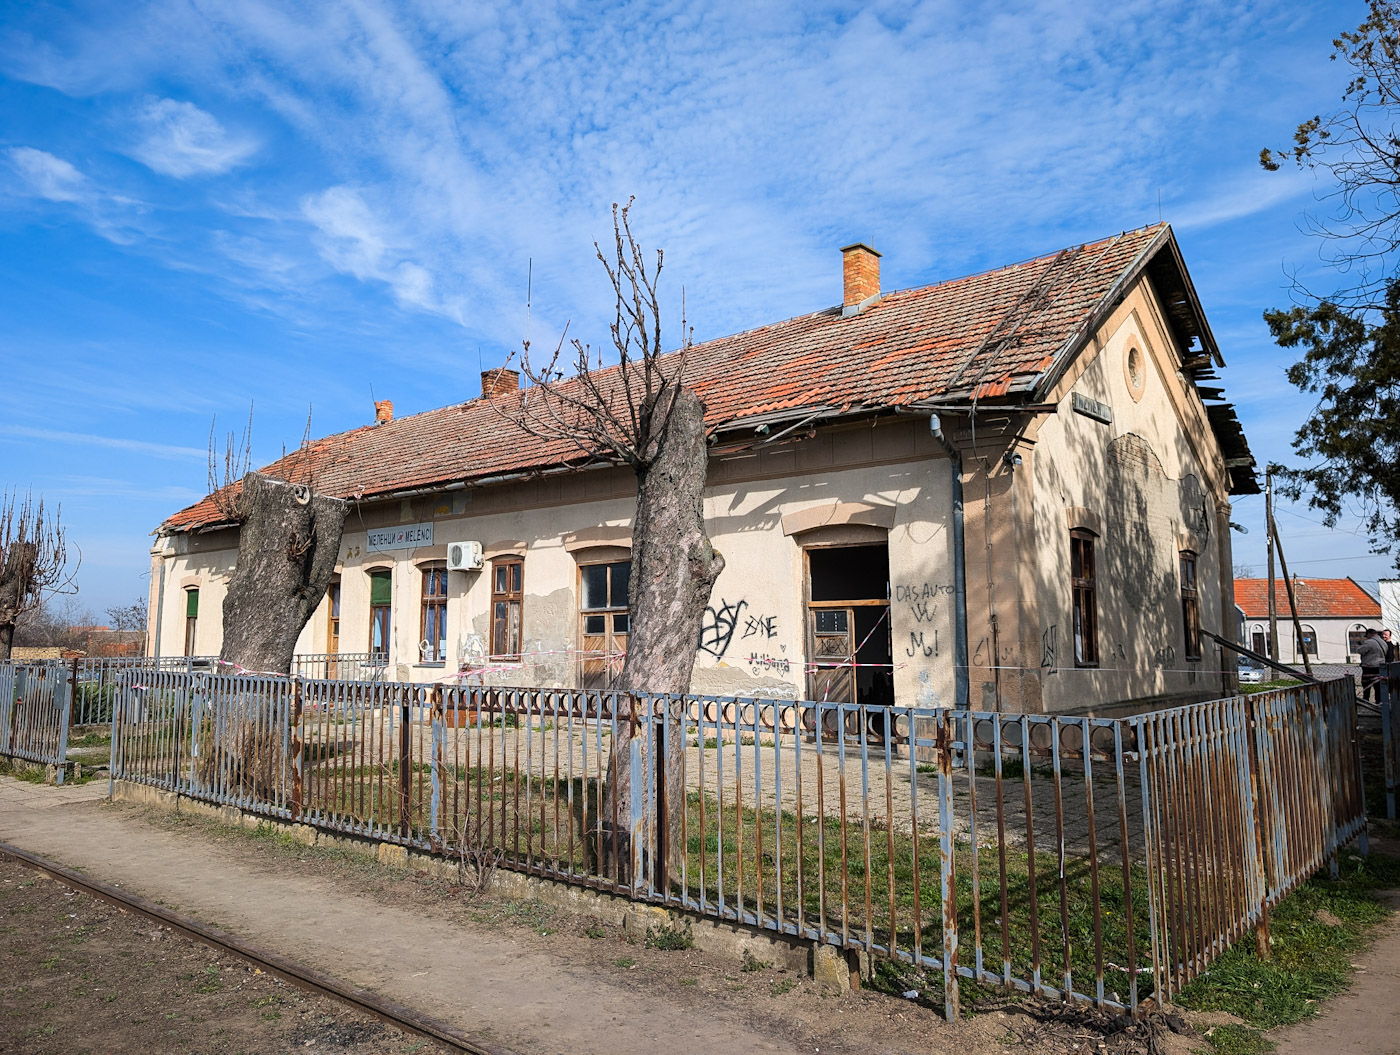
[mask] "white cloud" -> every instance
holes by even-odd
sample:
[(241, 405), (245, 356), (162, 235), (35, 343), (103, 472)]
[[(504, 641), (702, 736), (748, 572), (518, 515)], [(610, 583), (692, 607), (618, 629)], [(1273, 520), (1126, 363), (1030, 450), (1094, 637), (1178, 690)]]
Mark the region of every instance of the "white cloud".
[(208, 451), (200, 449), (85, 433), (80, 433), (18, 425), (0, 424), (0, 434), (59, 443), (91, 445), (133, 452), (171, 460), (200, 460), (206, 458)]
[(216, 118), (191, 103), (166, 98), (149, 101), (137, 115), (137, 122), (144, 132), (144, 139), (129, 150), (131, 154), (156, 172), (182, 179), (190, 176), (220, 174), (244, 162), (256, 150), (256, 144), (250, 139), (230, 135)]
[(377, 281), (387, 284), (400, 303), (439, 313), (447, 313), (447, 307), (435, 296), (433, 276), (428, 269), (409, 259), (393, 246), (383, 224), (372, 212), (361, 193), (349, 187), (337, 186), (304, 198), (302, 205), (303, 216), (319, 231), (318, 243), (322, 257), (333, 267), (362, 281)]
[(45, 199), (58, 202), (79, 202), (92, 198), (92, 189), (86, 177), (71, 163), (45, 151), (29, 147), (15, 147), (6, 151), (10, 163), (27, 184), (30, 192)]

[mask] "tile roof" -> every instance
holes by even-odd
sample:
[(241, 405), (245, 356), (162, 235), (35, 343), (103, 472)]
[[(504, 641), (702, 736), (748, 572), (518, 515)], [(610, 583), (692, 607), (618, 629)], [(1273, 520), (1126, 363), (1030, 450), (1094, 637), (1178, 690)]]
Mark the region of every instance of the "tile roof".
[[(1084, 332), (1098, 307), (1133, 266), (1171, 240), (1170, 228), (1159, 224), (996, 270), (931, 286), (887, 293), (856, 315), (845, 317), (834, 308), (700, 344), (689, 350), (688, 381), (706, 405), (706, 423), (712, 429), (784, 411), (892, 408), (952, 395), (989, 398), (1029, 389)], [(487, 399), (480, 399), (326, 437), (264, 470), (286, 476), (292, 459), (303, 458), (321, 491), (342, 498), (361, 498), (562, 465), (580, 460), (580, 452), (566, 443), (541, 441), (509, 425)], [(188, 530), (224, 521), (208, 497), (164, 521), (161, 531)]]
[[(1308, 579), (1294, 578), (1293, 583), (1300, 618), (1330, 618), (1379, 619), (1382, 614), (1380, 603), (1352, 579)], [(1235, 601), (1249, 619), (1268, 618), (1268, 579), (1234, 579)], [(1275, 584), (1275, 604), (1280, 618), (1288, 619), (1290, 611), (1286, 587), (1280, 577)]]

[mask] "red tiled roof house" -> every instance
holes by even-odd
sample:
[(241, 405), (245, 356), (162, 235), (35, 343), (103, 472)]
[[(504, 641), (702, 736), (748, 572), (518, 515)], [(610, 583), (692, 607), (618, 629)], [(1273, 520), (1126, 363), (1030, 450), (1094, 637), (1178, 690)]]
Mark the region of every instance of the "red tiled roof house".
[[(1252, 460), (1232, 410), (1209, 383), (1222, 361), (1169, 227), (1160, 224), (969, 278), (891, 293), (880, 290), (879, 255), (862, 244), (843, 249), (843, 304), (697, 346), (690, 354), (690, 382), (705, 402), (711, 449), (706, 505), (709, 532), (728, 563), (715, 588), (700, 645), (693, 688), (706, 693), (937, 703), (1031, 711), (1081, 709), (1112, 701), (1217, 696), (1226, 686), (1218, 652), (1195, 628), (1219, 631), (1233, 612), (1228, 497), (1256, 491)], [(301, 653), (385, 653), (394, 677), (432, 681), (466, 669), (483, 682), (565, 686), (606, 683), (610, 656), (625, 648), (634, 478), (629, 469), (524, 435), (506, 423), (490, 401), (522, 399), (512, 371), (487, 371), (480, 399), (398, 419), (382, 404), (375, 424), (315, 441), (268, 472), (310, 471), (320, 489), (353, 501), (336, 584), (298, 643)], [(217, 652), (220, 607), (238, 536), (208, 498), (163, 522), (154, 547), (150, 625), (159, 654)]]
[[(1278, 631), (1279, 652), (1282, 662), (1302, 665), (1304, 648), (1313, 662), (1339, 664), (1353, 662), (1361, 638), (1367, 628), (1382, 629), (1382, 608), (1380, 602), (1352, 579), (1292, 579), (1293, 592), (1302, 633), (1301, 642), (1294, 626), (1285, 582), (1280, 576), (1275, 582), (1275, 602)], [(1262, 655), (1270, 655), (1268, 644), (1268, 580), (1253, 579), (1235, 579), (1235, 598), (1244, 622), (1244, 643)]]

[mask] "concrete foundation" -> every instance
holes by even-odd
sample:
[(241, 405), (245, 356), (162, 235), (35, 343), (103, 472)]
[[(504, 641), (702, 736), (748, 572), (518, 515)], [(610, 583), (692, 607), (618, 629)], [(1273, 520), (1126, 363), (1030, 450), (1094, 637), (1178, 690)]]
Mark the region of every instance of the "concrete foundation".
[[(529, 897), (564, 912), (591, 917), (621, 928), (631, 939), (642, 943), (664, 931), (688, 931), (696, 949), (711, 957), (728, 959), (739, 965), (750, 959), (806, 974), (818, 983), (838, 992), (858, 988), (860, 978), (869, 976), (869, 958), (827, 944), (798, 939), (670, 907), (641, 903), (606, 892), (496, 867), (484, 886), (489, 893), (507, 897)], [(312, 825), (293, 823), (228, 806), (216, 806), (174, 792), (126, 781), (115, 781), (110, 800), (155, 807), (233, 827), (255, 830), (261, 826), (287, 835), (300, 844), (362, 855), (386, 867), (409, 868), (452, 880), (460, 878), (459, 863), (455, 858), (417, 851), (403, 845), (321, 830)]]

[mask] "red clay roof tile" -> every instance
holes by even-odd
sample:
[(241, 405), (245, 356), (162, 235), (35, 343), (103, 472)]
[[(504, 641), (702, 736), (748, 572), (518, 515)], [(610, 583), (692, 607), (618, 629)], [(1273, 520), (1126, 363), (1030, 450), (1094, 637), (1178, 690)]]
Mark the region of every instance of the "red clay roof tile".
[[(696, 345), (689, 353), (689, 382), (706, 405), (706, 424), (712, 428), (777, 411), (804, 408), (896, 407), (963, 391), (983, 399), (1003, 395), (1045, 371), (1114, 285), (1167, 228), (1156, 225), (1052, 255), (932, 286), (887, 293), (860, 313), (846, 318), (837, 307)], [(578, 462), (581, 453), (569, 443), (544, 441), (512, 429), (484, 398), (322, 438), (264, 470), (286, 475), (299, 457), (321, 491), (341, 498), (362, 498), (415, 488)], [(224, 522), (212, 500), (208, 498), (167, 518), (161, 531), (188, 530)]]
[[(1308, 579), (1295, 578), (1293, 582), (1299, 618), (1329, 618), (1380, 619), (1382, 612), (1379, 602), (1351, 579)], [(1249, 619), (1268, 618), (1268, 579), (1234, 579), (1235, 601)], [(1290, 611), (1285, 582), (1280, 577), (1275, 584), (1275, 605), (1280, 618), (1288, 620)]]

